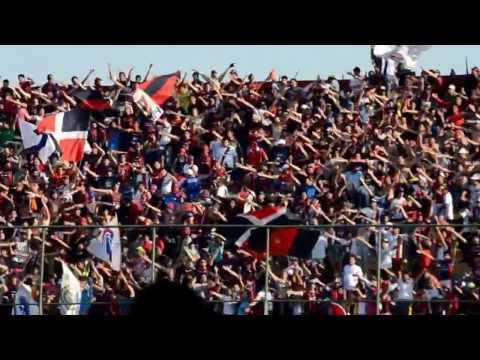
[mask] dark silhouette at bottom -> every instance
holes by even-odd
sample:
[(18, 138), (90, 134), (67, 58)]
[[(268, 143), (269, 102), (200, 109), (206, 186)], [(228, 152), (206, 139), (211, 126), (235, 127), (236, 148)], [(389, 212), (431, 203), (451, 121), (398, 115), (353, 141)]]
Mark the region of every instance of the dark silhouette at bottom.
[(215, 315), (212, 311), (208, 309), (206, 302), (188, 287), (164, 280), (161, 280), (156, 283), (146, 288), (139, 292), (130, 308), (130, 315), (137, 316), (190, 316), (211, 316)]

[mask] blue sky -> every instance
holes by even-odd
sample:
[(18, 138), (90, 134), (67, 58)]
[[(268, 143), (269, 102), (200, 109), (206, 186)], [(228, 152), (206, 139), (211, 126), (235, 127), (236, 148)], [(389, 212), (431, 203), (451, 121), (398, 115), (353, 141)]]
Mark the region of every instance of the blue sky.
[[(264, 78), (271, 68), (275, 68), (279, 74), (292, 76), (299, 70), (298, 79), (314, 79), (318, 73), (323, 77), (333, 74), (340, 77), (357, 65), (364, 69), (370, 68), (368, 45), (310, 45), (306, 46), (226, 45), (181, 45), (115, 46), (111, 45), (95, 46), (62, 45), (58, 46), (26, 45), (14, 46), (0, 45), (0, 76), (15, 81), (17, 73), (24, 73), (32, 77), (38, 82), (43, 83), (48, 73), (53, 73), (58, 80), (67, 81), (74, 73), (82, 77), (91, 68), (97, 69), (95, 75), (106, 79), (106, 63), (111, 62), (114, 70), (128, 70), (129, 65), (135, 66), (134, 74), (144, 73), (150, 63), (154, 63), (153, 74), (169, 73), (178, 70), (189, 72), (195, 68), (205, 73), (213, 69), (221, 71), (231, 62), (235, 62), (241, 75), (252, 72), (258, 79)], [(421, 57), (422, 67), (437, 68), (444, 73), (449, 73), (453, 67), (457, 73), (465, 73), (465, 57), (468, 56), (470, 67), (480, 63), (480, 46), (435, 45)]]

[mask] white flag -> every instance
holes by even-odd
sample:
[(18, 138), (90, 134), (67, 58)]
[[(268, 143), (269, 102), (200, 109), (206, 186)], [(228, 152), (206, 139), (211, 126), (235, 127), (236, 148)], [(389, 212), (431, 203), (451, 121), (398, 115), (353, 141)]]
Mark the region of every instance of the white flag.
[(420, 56), (423, 52), (431, 48), (431, 45), (374, 45), (374, 55), (379, 57), (383, 57), (387, 59), (391, 59), (398, 63), (403, 63), (407, 68), (411, 70), (415, 70)]
[(62, 261), (62, 267), (61, 290), (59, 310), (62, 315), (79, 315), (80, 311), (81, 293), (81, 288), (79, 280), (76, 278), (68, 266)]
[[(120, 233), (118, 227), (113, 227), (109, 228), (101, 228), (99, 236), (91, 241), (87, 249), (91, 254), (100, 259), (110, 264), (113, 270), (120, 271), (121, 267), (121, 248)], [(108, 225), (118, 225), (118, 221), (116, 215)]]
[(144, 110), (147, 114), (151, 116), (154, 121), (159, 120), (162, 115), (164, 111), (147, 93), (140, 89), (136, 89), (133, 94), (133, 98), (134, 102)]
[(32, 290), (30, 286), (25, 284), (22, 282), (19, 286), (16, 293), (15, 298), (15, 304), (12, 310), (12, 315), (39, 315), (39, 307), (37, 302), (33, 299), (32, 294)]
[(51, 155), (56, 151), (56, 147), (54, 142), (51, 137), (47, 134), (39, 134), (35, 133), (36, 126), (22, 119), (19, 119), (19, 126), (21, 134), (23, 144), (25, 149), (29, 149), (37, 151), (40, 159), (44, 163), (46, 163)]

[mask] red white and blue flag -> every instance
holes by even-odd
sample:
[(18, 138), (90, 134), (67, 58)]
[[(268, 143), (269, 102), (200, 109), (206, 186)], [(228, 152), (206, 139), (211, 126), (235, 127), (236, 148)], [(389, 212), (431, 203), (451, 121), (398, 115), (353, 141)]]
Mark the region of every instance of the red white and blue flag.
[(70, 162), (80, 162), (84, 154), (89, 147), (87, 141), (90, 119), (90, 111), (78, 108), (67, 112), (60, 112), (43, 118), (37, 125), (36, 132), (43, 134), (50, 134), (56, 142), (61, 153), (62, 160)]

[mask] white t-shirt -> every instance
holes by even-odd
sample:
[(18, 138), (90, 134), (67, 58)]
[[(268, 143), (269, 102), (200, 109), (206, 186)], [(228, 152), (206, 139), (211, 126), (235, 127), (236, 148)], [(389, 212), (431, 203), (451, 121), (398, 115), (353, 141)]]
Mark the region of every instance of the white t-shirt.
[(172, 188), (173, 182), (172, 178), (169, 174), (162, 179), (160, 186), (161, 188), (161, 194), (164, 195), (169, 194), (172, 192)]
[(381, 260), (381, 269), (390, 269), (393, 265), (393, 257), (395, 253), (394, 249), (393, 251), (395, 245), (393, 243), (389, 243), (387, 248), (381, 248), (380, 256)]
[[(159, 145), (161, 146), (165, 146), (171, 143), (171, 138), (167, 136), (163, 135), (160, 138)], [(171, 124), (167, 122), (166, 124), (162, 124), (161, 132), (163, 133), (170, 134), (172, 129), (172, 128)]]
[(359, 265), (354, 264), (354, 265), (347, 264), (344, 268), (343, 271), (343, 284), (345, 289), (350, 290), (354, 290), (357, 286), (359, 282), (359, 278), (363, 278), (363, 272)]
[(397, 299), (400, 300), (412, 300), (413, 298), (413, 280), (410, 279), (409, 281), (405, 282), (403, 280), (399, 279), (397, 283), (397, 290), (398, 288)]
[(450, 192), (448, 192), (444, 195), (443, 200), (443, 201), (445, 208), (445, 215), (448, 221), (449, 219), (450, 221), (454, 219), (453, 208), (453, 201), (452, 196)]
[(386, 75), (395, 76), (396, 72), (396, 63), (393, 59), (389, 58), (387, 58), (386, 61), (387, 65), (386, 66)]
[(217, 197), (221, 198), (225, 198), (229, 196), (229, 192), (227, 186), (223, 185), (220, 185), (217, 190), (216, 195)]
[(194, 164), (185, 164), (183, 168), (183, 173), (186, 174), (187, 174), (188, 170), (191, 169), (196, 174), (198, 174), (198, 166)]
[(360, 94), (363, 81), (363, 79), (354, 77), (350, 82), (350, 87), (354, 96), (356, 96), (359, 94)]

